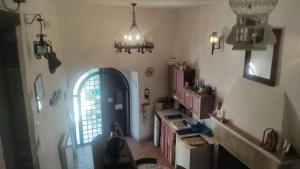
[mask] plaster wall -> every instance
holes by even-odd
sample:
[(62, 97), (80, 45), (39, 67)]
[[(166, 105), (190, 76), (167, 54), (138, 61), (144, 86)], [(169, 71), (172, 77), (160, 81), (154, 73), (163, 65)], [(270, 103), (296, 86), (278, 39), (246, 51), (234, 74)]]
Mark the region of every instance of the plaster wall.
[[(184, 9), (178, 11), (178, 22), (174, 51), (174, 55), (180, 60), (185, 60), (190, 64), (197, 68), (197, 76), (206, 80), (206, 83), (216, 87), (218, 98), (227, 101), (232, 95), (231, 90), (237, 89), (235, 85), (242, 85), (237, 88), (242, 89), (233, 93), (243, 95), (243, 93), (250, 96), (254, 90), (262, 98), (257, 98), (258, 100), (246, 98), (241, 100), (237, 99), (227, 108), (226, 115), (235, 124), (257, 138), (261, 139), (264, 128), (267, 124), (281, 131), (284, 137), (292, 139), (296, 148), (300, 153), (300, 138), (299, 134), (300, 124), (300, 92), (299, 88), (300, 82), (299, 76), (300, 70), (300, 24), (295, 17), (300, 15), (299, 7), (300, 1), (296, 0), (286, 0), (284, 1), (279, 1), (279, 4), (271, 14), (268, 22), (276, 28), (283, 28), (282, 43), (278, 68), (276, 87), (270, 87), (248, 80), (242, 79), (245, 51), (233, 51), (232, 46), (225, 44), (221, 50), (216, 50), (214, 55), (211, 55), (211, 47), (208, 42), (209, 35), (213, 32), (219, 32), (226, 38), (231, 28), (235, 23), (235, 16), (226, 1), (192, 8)], [(237, 111), (233, 111), (232, 105), (239, 107), (246, 104), (242, 101), (248, 101), (249, 106), (244, 108), (247, 112), (252, 114), (247, 114)], [(259, 111), (256, 107), (263, 108)], [(298, 163), (295, 169), (300, 167)]]
[[(26, 110), (30, 136), (30, 139), (34, 161), (39, 160), (40, 169), (61, 169), (58, 149), (60, 138), (66, 130), (68, 125), (67, 116), (68, 118), (68, 108), (67, 103), (63, 98), (57, 106), (50, 106), (49, 101), (52, 95), (55, 90), (62, 89), (62, 91), (66, 91), (67, 85), (63, 68), (64, 63), (56, 72), (54, 75), (49, 73), (48, 67), (48, 63), (46, 59), (38, 60), (34, 58), (32, 41), (36, 40), (36, 36), (39, 32), (39, 26), (37, 22), (31, 25), (24, 24), (24, 14), (41, 13), (43, 17), (48, 23), (48, 27), (44, 29), (48, 39), (52, 41), (53, 45), (53, 48), (57, 54), (58, 58), (61, 59), (61, 54), (57, 37), (56, 12), (54, 5), (44, 0), (27, 0), (26, 4), (22, 4), (19, 13), (20, 15), (21, 25), (17, 27), (17, 33), (22, 77), (24, 93), (26, 105)], [(44, 86), (45, 98), (41, 113), (37, 113), (37, 110), (35, 102), (34, 85), (34, 81), (38, 74), (42, 74)], [(13, 8), (16, 4), (9, 4)]]
[[(138, 124), (139, 128), (137, 136), (142, 140), (151, 136), (153, 131), (153, 104), (156, 99), (167, 94), (167, 61), (172, 55), (172, 50), (174, 38), (174, 29), (176, 26), (175, 10), (167, 9), (145, 8), (136, 7), (137, 22), (141, 30), (148, 36), (153, 38), (155, 44), (155, 48), (151, 54), (147, 53), (143, 55), (133, 51), (131, 55), (124, 53), (120, 54), (115, 52), (113, 45), (115, 37), (123, 38), (123, 36), (129, 29), (131, 21), (131, 7), (118, 7), (110, 6), (67, 4), (61, 3), (57, 5), (57, 10), (59, 30), (59, 36), (62, 47), (63, 59), (70, 92), (73, 88), (76, 81), (83, 73), (92, 68), (98, 67), (103, 68), (110, 67), (122, 70), (133, 71), (137, 72), (139, 82), (138, 85), (139, 103), (138, 108), (144, 101), (144, 89), (149, 88), (151, 92), (151, 105), (147, 107), (146, 118), (144, 122), (142, 118), (137, 118), (134, 122)], [(150, 78), (146, 77), (144, 71), (147, 66), (153, 67), (155, 71), (154, 75)]]

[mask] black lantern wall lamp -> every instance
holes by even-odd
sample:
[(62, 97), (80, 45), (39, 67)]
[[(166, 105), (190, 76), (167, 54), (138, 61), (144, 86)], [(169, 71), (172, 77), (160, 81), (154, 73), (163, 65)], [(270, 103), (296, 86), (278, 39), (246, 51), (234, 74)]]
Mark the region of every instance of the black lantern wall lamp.
[(142, 32), (140, 30), (137, 25), (135, 13), (135, 8), (137, 5), (136, 3), (132, 3), (132, 15), (133, 19), (132, 20), (132, 24), (130, 28), (128, 33), (124, 35), (124, 36), (123, 40), (118, 40), (117, 38), (115, 39), (114, 48), (116, 48), (116, 52), (122, 53), (123, 49), (126, 53), (131, 54), (131, 50), (134, 49), (143, 54), (144, 54), (146, 50), (147, 52), (152, 53), (154, 46), (153, 42), (146, 39), (146, 37), (144, 37)]
[(34, 23), (36, 21), (39, 23), (40, 27), (40, 31), (37, 35), (38, 40), (33, 41), (34, 53), (35, 58), (39, 60), (43, 57), (47, 59), (48, 59), (48, 64), (50, 73), (55, 73), (55, 70), (62, 64), (60, 60), (57, 58), (56, 54), (53, 50), (52, 46), (51, 41), (48, 40), (48, 41), (44, 39), (46, 36), (46, 34), (43, 34), (43, 31), (44, 19), (42, 19), (41, 14), (25, 14), (24, 17), (25, 23), (30, 25)]
[(214, 54), (214, 50), (216, 49), (220, 49), (221, 47), (221, 39), (217, 32), (213, 32), (209, 37), (209, 42), (212, 46), (212, 55)]

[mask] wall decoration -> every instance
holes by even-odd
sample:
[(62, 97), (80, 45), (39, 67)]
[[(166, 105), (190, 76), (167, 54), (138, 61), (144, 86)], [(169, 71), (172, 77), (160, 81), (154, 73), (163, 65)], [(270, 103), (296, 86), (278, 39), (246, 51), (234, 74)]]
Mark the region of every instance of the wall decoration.
[(145, 75), (148, 77), (152, 77), (154, 73), (154, 68), (152, 67), (147, 67), (145, 70)]
[(61, 99), (62, 99), (63, 95), (62, 91), (61, 90), (61, 89), (54, 91), (51, 100), (50, 98), (50, 103), (48, 103), (52, 106), (56, 106)]
[(43, 103), (45, 96), (43, 85), (42, 76), (43, 75), (39, 74), (36, 79), (34, 83), (35, 93), (37, 107), (38, 113), (40, 113), (42, 109), (43, 105)]
[(274, 34), (275, 34), (277, 39), (277, 43), (276, 44), (272, 46), (268, 45), (268, 47), (266, 51), (257, 51), (259, 50), (246, 51), (245, 65), (244, 68), (244, 78), (245, 78), (259, 82), (270, 86), (274, 86), (275, 85), (277, 66), (279, 51), (281, 40), (281, 34), (282, 30), (280, 29), (273, 29)]
[(229, 44), (233, 45), (233, 50), (266, 50), (268, 45), (273, 45), (277, 42), (275, 36), (272, 31), (272, 26), (268, 24), (268, 16), (276, 6), (279, 0), (229, 0), (229, 3), (232, 10), (237, 16), (236, 23), (233, 27), (226, 41)]

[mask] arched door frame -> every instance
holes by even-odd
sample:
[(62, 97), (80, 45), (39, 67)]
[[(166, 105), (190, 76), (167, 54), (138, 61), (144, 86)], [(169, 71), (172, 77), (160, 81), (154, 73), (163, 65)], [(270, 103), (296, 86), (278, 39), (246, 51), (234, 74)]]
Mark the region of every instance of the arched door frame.
[[(123, 88), (124, 86), (127, 92), (127, 97), (126, 101), (127, 101), (126, 105), (127, 129), (128, 130), (124, 131), (124, 134), (128, 136), (131, 135), (130, 131), (130, 122), (131, 118), (130, 111), (130, 89), (128, 81), (124, 74), (118, 70), (113, 68), (92, 68), (87, 71), (80, 76), (79, 77), (75, 83), (72, 93), (72, 103), (73, 117), (77, 116), (76, 115), (76, 113), (74, 109), (75, 105), (74, 104), (74, 97), (77, 97), (77, 106), (78, 114), (79, 118), (81, 118), (81, 111), (80, 104), (81, 106), (80, 96), (80, 92), (84, 84), (84, 82), (93, 76), (94, 76), (97, 74), (99, 74), (101, 78), (101, 74), (107, 73), (117, 78), (123, 82)], [(79, 143), (77, 139), (77, 135), (83, 132), (80, 128), (80, 124), (83, 121), (79, 120), (79, 131), (80, 129), (79, 133), (77, 133), (76, 125), (75, 128), (75, 132), (77, 145), (78, 145), (83, 142), (80, 137), (80, 141)], [(79, 79), (83, 76), (90, 71), (91, 71), (94, 70), (96, 71), (92, 73), (81, 80)], [(76, 86), (76, 85), (79, 81), (80, 80), (80, 83), (79, 88), (78, 86), (77, 91), (75, 95), (74, 93)], [(102, 128), (103, 132), (105, 130), (105, 126), (103, 124)], [(76, 121), (74, 118), (74, 122), (76, 123)], [(101, 85), (101, 81), (100, 79), (100, 83)], [(97, 71), (95, 70), (98, 69)], [(102, 116), (104, 115), (103, 113)]]
[(131, 124), (130, 104), (130, 87), (127, 79), (122, 72), (114, 68), (101, 68), (100, 70), (102, 74), (108, 73), (122, 81), (127, 92), (127, 96), (126, 101), (127, 101), (125, 105), (126, 105), (126, 122), (127, 130), (125, 131), (123, 131), (126, 136), (130, 136), (131, 134), (131, 127), (130, 122)]

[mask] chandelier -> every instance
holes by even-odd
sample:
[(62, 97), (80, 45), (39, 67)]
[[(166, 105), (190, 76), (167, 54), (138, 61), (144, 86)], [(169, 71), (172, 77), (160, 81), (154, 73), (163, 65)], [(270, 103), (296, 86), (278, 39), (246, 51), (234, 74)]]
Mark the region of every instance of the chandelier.
[(230, 7), (237, 16), (237, 20), (236, 25), (234, 25), (226, 41), (229, 44), (233, 44), (233, 50), (265, 50), (268, 44), (272, 45), (277, 42), (276, 38), (272, 30), (272, 26), (268, 24), (268, 16), (276, 6), (278, 4), (278, 0), (229, 0)]
[(134, 49), (138, 50), (136, 51), (143, 54), (145, 53), (145, 51), (152, 53), (152, 48), (153, 50), (154, 46), (153, 42), (146, 39), (147, 38), (143, 36), (143, 34), (138, 27), (136, 22), (135, 9), (135, 8), (137, 5), (136, 3), (132, 3), (132, 24), (127, 34), (124, 35), (123, 40), (121, 40), (115, 39), (114, 48), (116, 48), (116, 52), (122, 53), (123, 49), (126, 53), (131, 54), (131, 50)]

